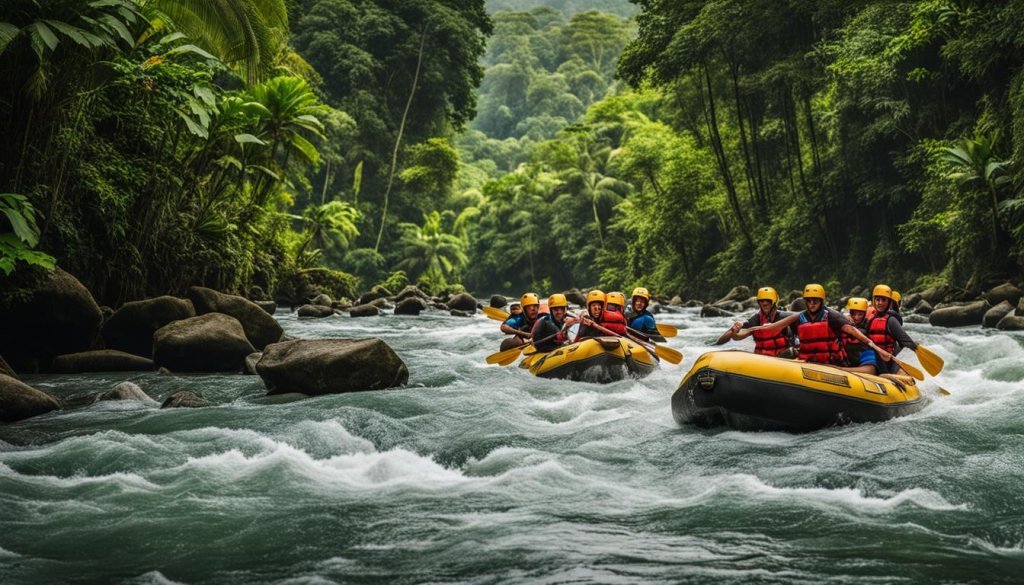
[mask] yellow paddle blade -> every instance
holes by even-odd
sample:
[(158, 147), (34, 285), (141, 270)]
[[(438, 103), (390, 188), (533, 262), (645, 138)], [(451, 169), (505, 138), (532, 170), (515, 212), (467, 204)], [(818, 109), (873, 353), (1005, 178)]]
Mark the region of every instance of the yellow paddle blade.
[(919, 381), (924, 381), (924, 374), (919, 370), (915, 367), (907, 363), (897, 359), (894, 356), (893, 359), (903, 370), (907, 372), (910, 376)]
[(524, 346), (519, 346), (511, 349), (498, 352), (487, 356), (486, 363), (491, 364), (506, 365), (504, 362), (508, 360), (514, 361), (519, 356), (522, 351)]
[(944, 396), (948, 396), (952, 394), (951, 393), (945, 389), (941, 387), (938, 388), (940, 395)]
[(660, 335), (667, 338), (670, 337), (674, 337), (678, 335), (678, 330), (676, 327), (666, 324), (656, 324), (656, 327)]
[(683, 354), (675, 349), (661, 345), (655, 345), (654, 348), (655, 354), (660, 358), (672, 364), (679, 364), (683, 358)]
[(505, 321), (510, 317), (509, 313), (493, 307), (487, 306), (483, 306), (482, 312), (488, 317), (495, 320), (501, 321)]
[(528, 345), (522, 352), (524, 356), (529, 356), (537, 353), (537, 348), (533, 345)]
[(515, 362), (518, 357), (520, 356), (516, 355), (512, 355), (512, 356), (499, 362), (498, 363), (499, 366), (506, 366), (510, 365)]
[(944, 360), (926, 347), (919, 346), (915, 352), (920, 362), (924, 368), (930, 375), (935, 376), (939, 374), (944, 369)]

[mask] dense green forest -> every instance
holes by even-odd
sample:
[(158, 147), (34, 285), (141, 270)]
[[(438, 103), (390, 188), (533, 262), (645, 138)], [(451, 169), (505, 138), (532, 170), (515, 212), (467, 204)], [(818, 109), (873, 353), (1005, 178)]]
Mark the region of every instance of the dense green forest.
[(665, 294), (709, 295), (741, 283), (793, 287), (813, 278), (834, 287), (884, 279), (903, 289), (944, 281), (972, 289), (1020, 275), (1024, 250), (1024, 198), (1020, 198), (1024, 144), (1024, 7), (1017, 1), (816, 2), (752, 0), (597, 2), (501, 0), (220, 0), (206, 4), (177, 0), (16, 0), (0, 20), (0, 119), (0, 229), (0, 268), (17, 280), (55, 262), (78, 277), (106, 304), (176, 291), (195, 283), (241, 292), (256, 284), (282, 298), (301, 296), (312, 285), (347, 297), (378, 282), (417, 282), (434, 292), (463, 285), (475, 292), (643, 284)]

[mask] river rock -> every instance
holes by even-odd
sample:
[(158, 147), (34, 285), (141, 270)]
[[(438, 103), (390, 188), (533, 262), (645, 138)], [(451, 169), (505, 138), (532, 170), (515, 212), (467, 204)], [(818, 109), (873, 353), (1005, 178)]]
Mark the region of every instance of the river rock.
[(471, 317), (475, 314), (468, 311), (464, 311), (455, 309), (450, 309), (450, 316), (461, 317)]
[(255, 352), (245, 357), (245, 368), (244, 373), (246, 374), (257, 375), (256, 365), (263, 356), (263, 352)]
[(718, 302), (712, 305), (716, 308), (732, 313), (736, 313), (740, 312), (744, 310), (744, 306), (740, 302), (734, 301), (727, 301), (725, 302)]
[(269, 394), (299, 392), (310, 395), (332, 394), (385, 389), (407, 383), (409, 374), (405, 364), (384, 341), (375, 338), (358, 340), (346, 339), (299, 340), (269, 345), (256, 369), (266, 385)]
[(54, 356), (91, 349), (102, 322), (102, 313), (89, 291), (73, 276), (58, 267), (54, 271), (43, 276), (40, 282), (25, 298), (16, 300), (0, 310), (0, 352), (10, 364), (23, 373), (34, 371), (39, 360), (46, 360)]
[(421, 299), (415, 296), (406, 297), (406, 298), (398, 303), (394, 310), (394, 315), (419, 315), (421, 311), (425, 310), (427, 307), (426, 303)]
[(663, 307), (659, 302), (655, 302), (650, 304), (647, 308), (648, 311), (653, 314), (659, 314), (663, 311)]
[(377, 299), (390, 297), (395, 295), (391, 291), (381, 285), (376, 285), (369, 291), (362, 294), (356, 302), (357, 305), (367, 304)]
[(1024, 295), (1021, 289), (1011, 283), (1005, 283), (989, 290), (985, 296), (986, 300), (994, 307), (998, 306), (1005, 300), (1015, 307)]
[(703, 301), (696, 299), (692, 299), (685, 302), (683, 306), (687, 308), (694, 308), (701, 307), (705, 304)]
[(171, 322), (186, 319), (196, 316), (196, 312), (191, 301), (170, 296), (160, 296), (155, 298), (125, 303), (103, 324), (102, 335), (107, 348), (126, 352), (148, 358), (152, 356), (152, 345), (154, 332)]
[(985, 314), (991, 307), (986, 300), (981, 300), (968, 303), (962, 305), (950, 306), (935, 309), (929, 316), (929, 321), (932, 326), (952, 327), (973, 326), (980, 325)]
[(196, 372), (239, 371), (243, 369), (245, 357), (257, 350), (248, 340), (240, 322), (233, 317), (220, 313), (209, 313), (166, 325), (154, 334), (154, 363), (158, 366), (164, 366), (175, 372)]
[(439, 302), (431, 302), (428, 304), (428, 308), (432, 309), (446, 312), (450, 310), (447, 304)]
[(666, 304), (681, 306), (684, 306), (684, 301), (680, 295), (674, 295)]
[(563, 292), (569, 303), (582, 307), (586, 307), (586, 295), (576, 288), (573, 288)]
[(320, 293), (310, 300), (308, 304), (311, 305), (326, 307), (330, 308), (332, 306), (333, 300), (327, 295), (323, 293)]
[(165, 399), (161, 406), (161, 409), (172, 408), (197, 408), (209, 406), (210, 404), (205, 398), (191, 391), (180, 390), (173, 393)]
[(701, 310), (700, 317), (728, 317), (733, 315), (728, 311), (713, 305), (704, 305)]
[(997, 329), (1005, 331), (1019, 331), (1024, 330), (1024, 317), (1010, 313), (1003, 317), (997, 324)]
[(369, 304), (379, 309), (384, 309), (391, 306), (388, 299), (382, 297), (370, 302)]
[(929, 315), (934, 310), (931, 304), (927, 301), (922, 298), (915, 306), (913, 310), (914, 314), (925, 315)]
[(329, 317), (335, 314), (333, 308), (329, 306), (318, 305), (314, 304), (308, 304), (300, 307), (298, 310), (297, 314), (299, 318), (322, 318)]
[(356, 305), (348, 310), (351, 317), (362, 317), (375, 316), (379, 315), (380, 311), (377, 307), (371, 304)]
[(39, 415), (60, 408), (61, 404), (58, 399), (42, 391), (36, 389), (12, 377), (0, 374), (0, 422), (12, 422)]
[(983, 328), (995, 328), (1003, 317), (1013, 313), (1015, 308), (1015, 304), (1011, 304), (1010, 300), (1003, 300), (1002, 302), (988, 310), (983, 316), (982, 325)]
[(913, 293), (903, 298), (901, 303), (901, 307), (906, 310), (912, 310), (916, 308), (919, 303), (923, 301), (923, 297), (918, 293)]
[(430, 299), (428, 295), (414, 285), (408, 285), (396, 295), (395, 301), (400, 304), (404, 300), (408, 298), (415, 297), (424, 300)]
[(477, 309), (477, 299), (468, 293), (459, 293), (450, 298), (446, 304), (449, 309), (463, 311), (471, 313), (475, 313)]
[(927, 316), (922, 314), (912, 314), (904, 317), (904, 323), (911, 324), (926, 324), (930, 322)]
[(750, 288), (744, 285), (739, 285), (730, 290), (725, 296), (712, 303), (713, 305), (718, 306), (724, 303), (732, 301), (741, 301), (750, 297), (751, 293)]
[(281, 326), (271, 315), (251, 301), (240, 296), (227, 294), (203, 287), (191, 287), (188, 291), (188, 295), (192, 302), (198, 315), (202, 315), (210, 313), (221, 313), (232, 317), (240, 323), (250, 343), (257, 349), (261, 349), (268, 344), (279, 341), (283, 333)]
[(800, 312), (806, 310), (806, 305), (805, 300), (801, 297), (795, 299), (790, 303), (789, 308), (789, 312)]
[(137, 371), (154, 371), (154, 362), (149, 358), (122, 351), (109, 349), (107, 350), (94, 350), (58, 356), (53, 360), (48, 368), (51, 372), (68, 374), (75, 373), (98, 372)]
[(0, 355), (0, 375), (4, 375), (8, 376), (12, 378), (19, 379), (16, 373), (4, 359)]
[(500, 309), (508, 305), (508, 301), (504, 296), (500, 295), (493, 295), (490, 299), (489, 304), (492, 308), (496, 308)]
[(95, 397), (97, 401), (132, 400), (146, 402), (156, 402), (151, 398), (136, 384), (129, 381), (125, 381), (118, 384), (112, 389), (104, 393), (99, 394)]
[(272, 300), (264, 301), (263, 300), (252, 301), (260, 308), (270, 315), (274, 315), (276, 311), (277, 307), (277, 303)]

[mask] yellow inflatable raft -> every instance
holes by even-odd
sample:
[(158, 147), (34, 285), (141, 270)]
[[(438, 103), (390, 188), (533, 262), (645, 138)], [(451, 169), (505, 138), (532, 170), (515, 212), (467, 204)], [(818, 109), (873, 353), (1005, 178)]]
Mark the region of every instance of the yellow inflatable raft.
[(828, 366), (759, 355), (737, 350), (708, 353), (700, 357), (685, 377), (672, 398), (673, 417), (680, 424), (694, 424), (707, 428), (723, 425), (742, 430), (778, 430), (801, 432), (854, 422), (878, 422), (917, 412), (926, 404), (912, 378), (901, 376), (878, 376), (852, 373)]
[(535, 376), (546, 378), (557, 378), (593, 382), (610, 382), (624, 379), (630, 376), (639, 378), (649, 375), (658, 365), (658, 359), (641, 346), (629, 340), (615, 337), (597, 337), (585, 339), (574, 344), (561, 347), (551, 352), (533, 354), (522, 361), (520, 367), (526, 369)]

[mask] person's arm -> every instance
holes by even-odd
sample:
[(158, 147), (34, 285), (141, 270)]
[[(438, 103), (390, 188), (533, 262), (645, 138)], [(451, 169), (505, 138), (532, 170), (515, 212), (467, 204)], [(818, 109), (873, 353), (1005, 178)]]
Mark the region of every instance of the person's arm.
[(888, 332), (896, 341), (899, 346), (908, 348), (912, 351), (916, 351), (918, 346), (910, 337), (902, 326), (894, 317), (890, 317), (887, 321), (887, 328)]
[(779, 331), (796, 322), (799, 316), (797, 312), (784, 318), (769, 324), (748, 328), (739, 332), (741, 335), (744, 331), (748, 331), (747, 335), (755, 331), (763, 330), (774, 331)]
[(842, 332), (843, 332), (857, 339), (873, 350), (885, 361), (890, 361), (894, 357), (890, 353), (883, 350), (879, 347), (866, 335), (860, 330), (855, 327), (850, 323), (847, 323), (842, 326)]

